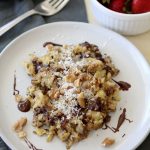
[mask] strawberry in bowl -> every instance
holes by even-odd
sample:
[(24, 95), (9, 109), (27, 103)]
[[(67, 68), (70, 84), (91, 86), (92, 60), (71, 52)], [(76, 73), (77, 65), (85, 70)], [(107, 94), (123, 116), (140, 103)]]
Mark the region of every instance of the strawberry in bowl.
[(135, 14), (149, 12), (150, 10), (150, 0), (98, 0), (101, 4), (110, 9), (114, 11), (122, 13)]
[(137, 13), (142, 13), (149, 12), (150, 10), (150, 0), (133, 0), (132, 3), (132, 12), (136, 14)]

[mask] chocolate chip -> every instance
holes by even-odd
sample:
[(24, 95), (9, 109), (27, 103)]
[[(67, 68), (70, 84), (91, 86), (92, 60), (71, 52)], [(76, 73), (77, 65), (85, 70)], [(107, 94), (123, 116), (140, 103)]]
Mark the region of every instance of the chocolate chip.
[(50, 89), (46, 86), (41, 87), (39, 88), (41, 89), (43, 94), (44, 94), (45, 96)]
[(107, 74), (109, 71), (112, 75), (112, 68), (110, 66), (106, 65), (104, 68), (104, 70), (106, 70)]
[(100, 52), (95, 54), (96, 59), (101, 60), (103, 63), (104, 59), (102, 57), (101, 53)]
[(95, 110), (96, 111), (101, 110), (101, 104), (99, 100), (95, 98), (96, 99), (91, 99), (93, 100), (89, 101), (88, 105), (88, 109), (91, 110)]
[(112, 95), (115, 91), (115, 89), (111, 87), (109, 87), (109, 88), (105, 90), (107, 96), (108, 96)]
[(50, 125), (55, 125), (55, 119), (49, 116), (48, 119), (49, 124), (50, 122)]
[(42, 62), (40, 62), (36, 60), (32, 60), (32, 61), (36, 75), (40, 69), (41, 69), (43, 65)]

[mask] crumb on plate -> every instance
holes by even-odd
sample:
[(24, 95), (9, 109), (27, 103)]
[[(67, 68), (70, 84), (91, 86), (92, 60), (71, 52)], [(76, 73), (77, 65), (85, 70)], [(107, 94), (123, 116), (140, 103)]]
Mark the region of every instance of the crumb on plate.
[(115, 140), (111, 138), (107, 138), (109, 137), (105, 138), (103, 142), (102, 143), (103, 146), (106, 147), (113, 145), (115, 142)]

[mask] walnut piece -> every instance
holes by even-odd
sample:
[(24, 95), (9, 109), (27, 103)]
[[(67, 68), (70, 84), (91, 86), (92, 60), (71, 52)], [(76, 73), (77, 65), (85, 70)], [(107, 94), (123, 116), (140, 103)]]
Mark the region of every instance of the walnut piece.
[(84, 93), (82, 92), (78, 95), (77, 99), (78, 103), (79, 103), (80, 107), (85, 108), (85, 102)]
[(102, 143), (103, 146), (106, 147), (113, 145), (115, 142), (115, 140), (110, 138), (105, 138), (103, 142)]
[(16, 122), (13, 126), (14, 131), (17, 132), (23, 131), (23, 129), (25, 126), (27, 122), (27, 118), (26, 117), (22, 117), (21, 119)]

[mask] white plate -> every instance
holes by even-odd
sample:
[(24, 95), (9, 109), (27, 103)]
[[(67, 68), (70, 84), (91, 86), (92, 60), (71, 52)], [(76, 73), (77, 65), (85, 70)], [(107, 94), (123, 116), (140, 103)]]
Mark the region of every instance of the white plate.
[[(102, 140), (107, 137), (113, 137), (117, 142), (108, 149), (119, 150), (128, 150), (136, 148), (144, 139), (148, 133), (150, 128), (150, 93), (149, 95), (150, 87), (150, 72), (149, 67), (144, 58), (134, 46), (123, 37), (113, 32), (100, 27), (83, 23), (67, 22), (59, 22), (38, 27), (25, 33), (16, 39), (7, 46), (1, 55), (0, 60), (0, 82), (1, 86), (0, 93), (0, 130), (1, 136), (4, 140), (12, 149), (19, 150), (27, 150), (28, 148), (24, 141), (21, 141), (11, 129), (12, 124), (22, 116), (26, 116), (30, 119), (26, 128), (29, 140), (38, 148), (45, 150), (53, 149), (58, 150), (65, 150), (65, 145), (60, 140), (56, 138), (50, 143), (46, 143), (46, 137), (38, 137), (32, 133), (33, 129), (31, 124), (32, 120), (32, 112), (24, 113), (19, 112), (13, 94), (13, 82), (14, 70), (16, 70), (17, 80), (17, 88), (22, 92), (20, 93), (25, 94), (26, 88), (30, 83), (30, 79), (27, 75), (22, 65), (23, 61), (27, 59), (29, 53), (35, 52), (39, 55), (43, 54), (45, 51), (42, 46), (45, 41), (50, 41), (58, 43), (77, 44), (86, 41), (96, 44), (101, 47), (101, 51), (111, 56), (114, 63), (121, 71), (116, 79), (126, 81), (132, 84), (132, 88), (127, 92), (122, 92), (121, 97), (122, 99), (117, 108), (116, 112), (112, 114), (112, 119), (109, 125), (116, 126), (118, 117), (121, 112), (120, 107), (127, 109), (127, 117), (134, 121), (131, 123), (125, 122), (120, 129), (120, 132), (116, 134), (109, 130), (98, 130), (90, 134), (88, 138), (73, 146), (71, 150), (106, 150), (101, 145)], [(126, 136), (122, 138), (122, 134), (126, 134)]]

